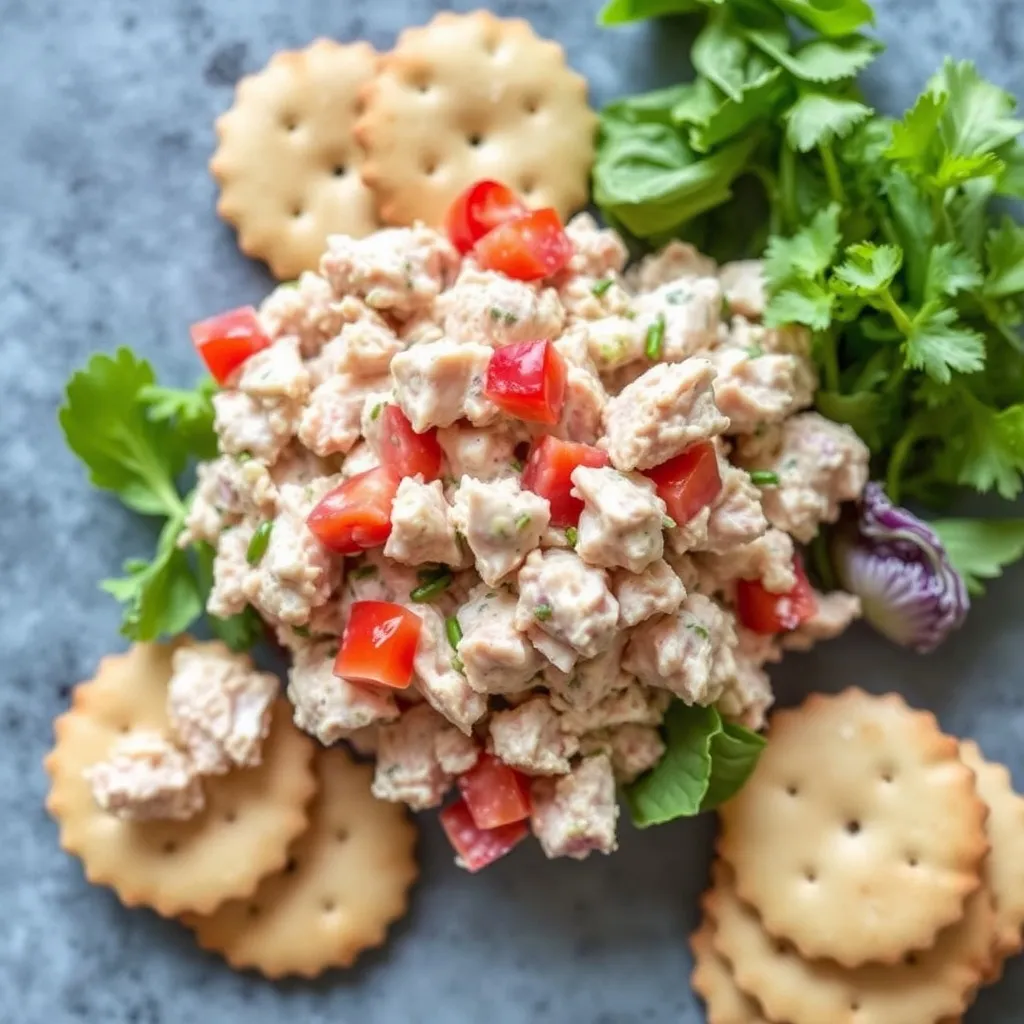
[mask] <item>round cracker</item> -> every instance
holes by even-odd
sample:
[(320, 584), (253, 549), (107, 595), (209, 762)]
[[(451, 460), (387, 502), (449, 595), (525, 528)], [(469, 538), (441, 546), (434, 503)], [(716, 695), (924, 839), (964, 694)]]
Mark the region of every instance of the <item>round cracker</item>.
[(373, 196), (360, 177), (363, 155), (353, 135), (353, 127), (362, 107), (358, 92), (377, 70), (378, 54), (367, 42), (344, 44), (320, 38), (304, 50), (277, 52), (263, 70), (239, 81), (234, 106), (216, 121), (219, 144), (209, 167), (221, 190), (217, 212), (237, 228), (241, 250), (265, 261), (279, 279), (292, 279), (305, 270), (316, 270), (329, 235), (340, 233), (362, 238), (379, 228)]
[(293, 974), (312, 978), (328, 968), (350, 966), (362, 951), (382, 945), (389, 925), (406, 913), (409, 888), (419, 873), (415, 856), (416, 831), (403, 806), (376, 800), (371, 793), (372, 766), (355, 763), (343, 748), (319, 749), (315, 759), (320, 789), (310, 808), (310, 826), (292, 848), (287, 869), (264, 880), (251, 898), (225, 904), (209, 917), (185, 916), (184, 923), (194, 930), (201, 947), (221, 953), (234, 968), (254, 968), (271, 979)]
[(290, 704), (282, 698), (275, 703), (259, 766), (204, 779), (206, 807), (197, 817), (184, 821), (125, 821), (99, 808), (82, 771), (106, 757), (114, 740), (133, 730), (167, 731), (166, 695), (174, 644), (136, 644), (128, 653), (102, 659), (95, 679), (75, 687), (71, 709), (55, 721), (56, 744), (44, 763), (52, 781), (46, 807), (59, 823), (61, 847), (81, 858), (88, 881), (111, 887), (126, 906), (147, 905), (166, 917), (189, 911), (207, 913), (226, 900), (251, 894), (261, 879), (286, 864), (289, 844), (307, 827), (305, 807), (316, 788), (312, 762), (314, 744), (292, 724)]
[(826, 957), (850, 967), (870, 962), (896, 963), (908, 952), (931, 946), (939, 930), (962, 916), (965, 898), (980, 886), (980, 868), (988, 846), (984, 828), (986, 808), (975, 792), (973, 773), (959, 760), (958, 741), (941, 733), (932, 714), (911, 710), (896, 693), (878, 697), (853, 688), (835, 696), (813, 694), (798, 708), (779, 712), (773, 717), (766, 749), (745, 788), (721, 809), (720, 853), (734, 869), (738, 894), (757, 909), (769, 934), (793, 942), (805, 957)]
[(993, 971), (986, 980), (993, 981), (1000, 975), (1004, 959), (1020, 952), (1024, 946), (1022, 935), (1024, 928), (1024, 798), (1014, 792), (1010, 773), (1003, 765), (986, 761), (976, 742), (965, 740), (960, 743), (961, 758), (975, 773), (978, 794), (990, 810), (985, 827), (992, 847), (985, 865), (987, 884), (992, 892), (996, 916), (996, 930)]
[(525, 20), (498, 18), (486, 10), (468, 14), (440, 13), (426, 26), (403, 31), (393, 52), (382, 58), (379, 74), (363, 88), (365, 108), (354, 130), (366, 153), (362, 179), (374, 190), (380, 216), (387, 224), (404, 225), (418, 220), (435, 227), (441, 224), (453, 199), (470, 184), (485, 178), (500, 180), (520, 192), (531, 207), (554, 206), (563, 217), (586, 203), (597, 118), (587, 103), (587, 80), (567, 67), (563, 50), (557, 43), (539, 38)]
[(734, 980), (728, 963), (716, 950), (713, 943), (714, 921), (706, 916), (700, 927), (689, 939), (695, 965), (691, 977), (692, 988), (705, 1002), (707, 1024), (767, 1024), (756, 1003), (739, 989)]
[[(797, 1024), (933, 1024), (964, 1012), (988, 966), (995, 921), (991, 897), (986, 888), (979, 888), (967, 899), (963, 919), (941, 932), (932, 948), (906, 957), (896, 965), (870, 964), (850, 969), (826, 960), (806, 960), (789, 944), (772, 938), (764, 929), (755, 911), (738, 897), (727, 872), (706, 897), (705, 907), (715, 923), (712, 942), (731, 968), (736, 985), (760, 1006), (768, 1020)], [(831, 925), (841, 931), (845, 920), (839, 915)]]

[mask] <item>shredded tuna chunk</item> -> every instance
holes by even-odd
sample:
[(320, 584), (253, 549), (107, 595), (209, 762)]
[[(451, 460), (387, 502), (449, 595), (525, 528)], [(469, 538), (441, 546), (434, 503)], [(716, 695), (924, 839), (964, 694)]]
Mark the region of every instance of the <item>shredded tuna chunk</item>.
[(258, 399), (288, 400), (299, 403), (304, 401), (310, 390), (310, 375), (303, 362), (298, 339), (286, 337), (248, 358), (242, 365), (238, 373), (236, 388), (240, 391)]
[(612, 573), (611, 586), (619, 606), (618, 629), (628, 629), (656, 614), (669, 614), (677, 610), (684, 598), (686, 593), (683, 583), (666, 561), (659, 559), (648, 566), (639, 574), (620, 569)]
[(583, 859), (594, 851), (611, 854), (617, 847), (616, 834), (618, 811), (615, 795), (615, 783), (610, 760), (605, 754), (584, 758), (569, 774), (556, 779), (537, 779), (533, 784), (531, 826), (548, 858), (567, 856), (576, 859)]
[(598, 376), (581, 367), (571, 365), (567, 367), (566, 391), (562, 413), (558, 424), (544, 431), (564, 439), (592, 445), (596, 443), (601, 433), (603, 412), (607, 401), (607, 395)]
[(504, 477), (515, 475), (517, 462), (515, 449), (521, 438), (512, 431), (499, 425), (486, 429), (458, 424), (438, 430), (437, 437), (446, 458), (451, 475), (457, 479), (467, 475), (483, 482), (488, 482)]
[(580, 516), (576, 549), (580, 557), (589, 564), (608, 568), (621, 567), (635, 573), (641, 572), (663, 556), (666, 507), (649, 480), (637, 474), (627, 476), (609, 467), (593, 468), (579, 466), (572, 473), (573, 495), (583, 500), (585, 509)]
[[(521, 631), (536, 629), (570, 648), (574, 654), (586, 658), (592, 658), (610, 647), (615, 637), (618, 606), (608, 587), (607, 575), (603, 571), (587, 566), (573, 550), (532, 551), (518, 575), (519, 596), (514, 624)], [(575, 656), (570, 659), (569, 668), (575, 660)]]
[(597, 277), (620, 273), (628, 260), (628, 250), (618, 233), (611, 229), (599, 227), (595, 219), (589, 213), (581, 212), (571, 218), (565, 226), (566, 233), (572, 242), (574, 251), (567, 268), (569, 274)]
[(445, 773), (451, 776), (456, 777), (472, 769), (479, 759), (480, 747), (472, 736), (467, 736), (456, 728), (450, 727), (440, 731), (435, 735), (434, 752), (438, 762)]
[(459, 547), (454, 528), (449, 521), (449, 510), (440, 481), (425, 484), (408, 477), (401, 481), (392, 506), (391, 515), (392, 530), (384, 549), (384, 555), (406, 565), (416, 565), (435, 562), (458, 567), (463, 561), (463, 554)]
[(632, 633), (622, 665), (647, 686), (667, 689), (688, 704), (709, 705), (719, 699), (729, 678), (734, 674), (733, 648), (737, 642), (731, 617), (719, 606), (702, 594), (690, 593), (676, 614), (647, 620)]
[(340, 476), (342, 480), (349, 479), (361, 473), (366, 472), (379, 466), (380, 462), (378, 455), (370, 445), (361, 441), (354, 444), (343, 461)]
[(612, 729), (600, 730), (587, 734), (580, 739), (581, 752), (586, 755), (604, 753), (610, 758), (616, 781), (620, 784), (628, 784), (657, 765), (665, 753), (665, 746), (658, 729), (650, 726), (627, 724)]
[(459, 609), (457, 616), (463, 636), (458, 644), (457, 653), (463, 664), (468, 683), (479, 693), (514, 693), (523, 689), (542, 667), (542, 660), (530, 642), (515, 627), (516, 597), (504, 591), (493, 591), (482, 586), (471, 593), (470, 600)]
[(406, 804), (415, 811), (439, 805), (450, 787), (453, 779), (443, 768), (438, 758), (435, 745), (438, 737), (446, 728), (446, 721), (427, 705), (420, 705), (405, 711), (396, 722), (381, 726), (378, 731), (377, 763), (372, 788), (373, 795), (379, 799)]
[(172, 656), (173, 673), (168, 685), (167, 710), (171, 729), (178, 742), (188, 753), (197, 771), (202, 774), (222, 774), (235, 767), (249, 767), (261, 764), (262, 744), (270, 728), (272, 705), (278, 691), (278, 678), (272, 674), (256, 671), (248, 655), (232, 653), (223, 643), (179, 647)]
[(185, 529), (178, 542), (179, 547), (185, 547), (197, 540), (204, 540), (215, 545), (224, 528), (237, 523), (244, 515), (267, 517), (276, 514), (277, 488), (266, 466), (256, 460), (225, 455), (211, 461), (199, 463), (196, 488), (186, 516)]
[(352, 684), (332, 673), (337, 647), (331, 644), (308, 644), (296, 652), (288, 676), (287, 696), (294, 706), (294, 721), (299, 728), (315, 737), (325, 745), (330, 745), (364, 728), (398, 718), (399, 710), (390, 692)]
[(370, 312), (363, 304), (352, 298), (337, 299), (328, 283), (316, 273), (302, 272), (296, 283), (279, 285), (262, 303), (259, 310), (259, 319), (265, 331), (274, 339), (289, 335), (297, 337), (304, 357), (316, 356), (325, 343), (338, 334), (344, 324)]
[(487, 346), (471, 342), (458, 343), (446, 339), (415, 346), (395, 356), (391, 365), (396, 399), (416, 432), (424, 432), (431, 427), (448, 427), (463, 418), (477, 425), (487, 424), (497, 417), (497, 409), (484, 395), (486, 372), (491, 353)]
[(577, 735), (581, 735), (602, 729), (628, 724), (655, 726), (659, 724), (671, 698), (666, 691), (643, 686), (632, 677), (626, 675), (627, 685), (608, 694), (595, 704), (587, 708), (570, 708), (563, 711), (562, 726), (564, 731)]
[(243, 583), (243, 590), (249, 601), (271, 620), (300, 625), (307, 621), (313, 609), (325, 603), (338, 580), (337, 568), (331, 557), (308, 528), (304, 517), (286, 509), (273, 522), (265, 552)]
[(263, 401), (240, 391), (224, 390), (213, 395), (214, 427), (218, 436), (220, 450), (226, 454), (251, 456), (271, 465), (296, 433), (302, 408), (289, 401)]
[(719, 278), (730, 312), (755, 320), (762, 317), (765, 307), (765, 287), (762, 262), (758, 260), (744, 260), (724, 264), (719, 271)]
[(578, 742), (575, 737), (562, 733), (559, 722), (560, 717), (546, 697), (537, 696), (508, 711), (495, 712), (488, 723), (493, 753), (505, 764), (531, 775), (548, 775), (567, 774), (570, 769), (570, 759), (578, 750)]
[(564, 312), (555, 291), (511, 279), (501, 274), (469, 267), (462, 272), (453, 287), (438, 299), (436, 309), (441, 318), (446, 336), (456, 341), (481, 343), (497, 348), (516, 342), (553, 339), (561, 333), (564, 322)]
[(423, 624), (414, 661), (415, 680), (419, 691), (438, 712), (465, 734), (470, 734), (473, 725), (485, 716), (487, 708), (486, 699), (474, 690), (454, 660), (456, 652), (452, 649), (447, 637), (444, 617), (432, 607), (421, 604), (407, 603), (406, 607), (420, 617)]
[(349, 452), (361, 437), (361, 417), (367, 397), (389, 387), (389, 378), (357, 379), (348, 374), (340, 374), (328, 378), (314, 389), (302, 414), (298, 430), (299, 440), (310, 450), (321, 456)]
[(586, 324), (588, 355), (600, 373), (605, 374), (625, 366), (637, 364), (644, 366), (647, 325), (634, 318), (623, 316), (612, 316)]
[(760, 537), (755, 540), (731, 549), (722, 554), (699, 553), (696, 557), (701, 568), (715, 580), (714, 590), (724, 590), (728, 584), (736, 579), (760, 580), (766, 590), (775, 593), (787, 593), (797, 584), (794, 569), (794, 545), (789, 535), (775, 528), (770, 528)]
[(246, 584), (251, 572), (246, 554), (255, 529), (250, 523), (241, 523), (236, 526), (225, 529), (218, 538), (213, 567), (213, 584), (205, 606), (209, 613), (220, 618), (228, 618), (243, 611), (248, 603)]
[(768, 526), (762, 507), (762, 492), (751, 480), (748, 473), (725, 463), (721, 469), (722, 489), (710, 508), (705, 539), (700, 548), (717, 553), (733, 551), (738, 545), (747, 544), (764, 534)]
[(725, 347), (712, 352), (709, 357), (718, 374), (714, 384), (715, 401), (720, 411), (730, 419), (729, 434), (753, 433), (764, 425), (779, 422), (796, 411), (812, 404), (817, 382), (812, 366), (795, 356), (786, 354), (758, 354), (741, 348)]
[(361, 299), (373, 310), (388, 313), (400, 319), (407, 319), (429, 308), (454, 274), (458, 264), (458, 254), (442, 234), (420, 225), (409, 228), (384, 229), (360, 239), (342, 235), (329, 237), (327, 251), (321, 259), (320, 270), (337, 295), (351, 294)]
[(804, 622), (796, 629), (780, 637), (780, 642), (783, 649), (805, 651), (810, 649), (818, 642), (835, 638), (845, 632), (849, 625), (861, 615), (861, 601), (857, 596), (840, 591), (835, 591), (827, 594), (816, 593), (817, 607), (813, 616)]
[(764, 727), (767, 711), (775, 701), (769, 677), (763, 666), (766, 662), (779, 660), (781, 653), (774, 637), (754, 633), (742, 627), (736, 627), (738, 642), (735, 652), (735, 674), (727, 683), (726, 688), (716, 707), (726, 717), (756, 731)]
[(607, 650), (593, 658), (579, 661), (568, 671), (563, 671), (552, 665), (544, 667), (544, 681), (550, 691), (553, 705), (560, 711), (587, 711), (597, 705), (611, 694), (625, 690), (634, 679), (621, 669), (621, 660), (626, 638), (625, 634), (618, 633)]
[(805, 543), (812, 540), (822, 522), (832, 523), (838, 520), (841, 502), (856, 500), (867, 481), (869, 453), (867, 447), (848, 426), (832, 422), (812, 411), (793, 416), (777, 427), (767, 429), (761, 437), (740, 437), (736, 452), (737, 461), (746, 468), (776, 472), (779, 479), (778, 486), (763, 488), (762, 501), (765, 514), (773, 525), (791, 534), (797, 540)]
[(603, 442), (615, 467), (624, 471), (653, 467), (679, 454), (692, 443), (710, 438), (726, 430), (729, 422), (716, 408), (712, 388), (715, 372), (707, 359), (693, 358), (680, 363), (655, 365), (608, 402), (605, 411), (606, 437)]
[(692, 245), (674, 239), (657, 253), (646, 256), (627, 273), (627, 278), (632, 287), (639, 292), (648, 292), (665, 285), (684, 279), (714, 276), (716, 272), (715, 262), (697, 251)]
[(463, 536), (475, 559), (476, 568), (484, 582), (493, 586), (521, 565), (527, 554), (538, 546), (549, 524), (550, 510), (547, 500), (522, 489), (517, 478), (505, 478), (486, 483), (464, 476), (455, 494), (451, 512), (451, 523)]
[(617, 274), (607, 273), (597, 277), (572, 274), (557, 279), (559, 297), (570, 324), (579, 320), (598, 321), (607, 317), (626, 317), (631, 311), (633, 297)]
[(98, 806), (103, 810), (125, 821), (186, 820), (200, 813), (206, 803), (200, 779), (188, 757), (160, 734), (152, 730), (136, 730), (116, 740), (106, 759), (85, 769), (83, 773)]

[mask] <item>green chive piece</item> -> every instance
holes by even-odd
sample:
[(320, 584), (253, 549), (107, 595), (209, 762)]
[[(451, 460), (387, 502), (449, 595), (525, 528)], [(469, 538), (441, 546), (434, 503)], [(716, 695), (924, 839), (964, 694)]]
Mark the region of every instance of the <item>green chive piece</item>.
[(517, 531), (521, 531), (528, 527), (532, 521), (532, 516), (527, 513), (523, 513), (515, 518), (515, 526)]
[(777, 473), (773, 471), (753, 470), (749, 472), (750, 480), (756, 485), (771, 487), (778, 486), (780, 481)]
[(250, 452), (244, 450), (236, 454), (235, 459), (238, 463), (243, 464), (252, 460), (253, 456)]
[(513, 458), (510, 465), (514, 472), (520, 473), (524, 470), (524, 465), (522, 461), (517, 458)]
[(710, 638), (710, 634), (707, 628), (701, 624), (694, 622), (687, 623), (687, 628), (688, 628), (702, 638), (706, 640)]
[(552, 618), (553, 612), (551, 605), (543, 603), (537, 605), (534, 609), (534, 617), (540, 621), (546, 621)]
[(257, 527), (248, 545), (246, 553), (246, 560), (251, 565), (256, 565), (263, 557), (267, 549), (273, 525), (273, 520), (265, 520)]
[(445, 621), (446, 632), (449, 643), (453, 650), (457, 650), (458, 645), (463, 635), (459, 622), (456, 616), (448, 616)]
[(377, 572), (377, 567), (372, 564), (365, 564), (353, 569), (351, 575), (357, 579), (363, 579), (373, 577)]
[(578, 538), (578, 531), (576, 527), (569, 526), (565, 530), (565, 536), (568, 543), (571, 548), (575, 548), (577, 546)]
[(675, 520), (668, 516), (663, 516), (663, 528), (669, 530), (674, 528), (678, 525)]
[(660, 313), (653, 323), (648, 327), (645, 344), (645, 356), (652, 361), (656, 361), (661, 358), (665, 331), (665, 317)]
[(464, 664), (461, 658), (457, 654), (451, 658), (450, 664), (453, 670), (460, 673), (464, 672)]
[(415, 588), (410, 592), (409, 597), (413, 602), (422, 603), (428, 602), (443, 593), (452, 583), (453, 578), (450, 572), (445, 570), (443, 575), (437, 576)]
[(595, 282), (591, 287), (591, 291), (594, 296), (600, 297), (607, 293), (614, 282), (612, 278), (606, 278)]
[(381, 413), (383, 403), (376, 403), (373, 407), (371, 411), (370, 417), (372, 421), (376, 421)]

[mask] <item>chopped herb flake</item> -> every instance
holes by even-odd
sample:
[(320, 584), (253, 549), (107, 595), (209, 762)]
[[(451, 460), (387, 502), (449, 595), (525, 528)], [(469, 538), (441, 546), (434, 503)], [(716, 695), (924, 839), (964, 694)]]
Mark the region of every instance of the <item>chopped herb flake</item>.
[(517, 531), (521, 531), (527, 528), (532, 523), (532, 516), (528, 513), (522, 513), (515, 518), (515, 526)]
[(759, 344), (754, 344), (746, 348), (746, 351), (748, 358), (753, 359), (759, 358), (765, 354), (764, 350)]
[(411, 601), (419, 603), (429, 602), (444, 592), (451, 585), (453, 578), (449, 570), (445, 569), (443, 575), (436, 576), (412, 590), (409, 595)]
[(749, 472), (750, 480), (757, 486), (779, 486), (779, 475), (773, 471), (753, 470)]
[(371, 411), (370, 417), (372, 421), (376, 421), (381, 413), (383, 403), (377, 402), (373, 407)]
[(253, 534), (246, 551), (246, 560), (251, 565), (256, 565), (263, 557), (268, 547), (273, 524), (273, 520), (267, 520), (260, 523)]
[(695, 622), (687, 622), (687, 628), (694, 632), (703, 639), (707, 640), (710, 638), (710, 634), (707, 628), (702, 624)]
[(375, 576), (377, 572), (377, 567), (372, 564), (365, 564), (357, 567), (352, 571), (351, 575), (357, 579), (365, 579)]
[(534, 617), (540, 621), (546, 621), (551, 619), (553, 612), (551, 605), (544, 603), (542, 603), (535, 606), (534, 611)]
[(612, 278), (606, 278), (595, 282), (592, 286), (591, 289), (592, 294), (596, 297), (601, 297), (606, 294), (614, 282)]
[(668, 516), (663, 516), (662, 523), (664, 529), (668, 530), (673, 529), (678, 525), (675, 520)]
[(451, 658), (450, 664), (453, 670), (460, 673), (464, 672), (464, 664), (461, 658), (457, 654)]
[(253, 456), (250, 452), (243, 450), (235, 455), (235, 459), (238, 463), (243, 464), (252, 460)]
[(510, 464), (513, 471), (517, 473), (521, 473), (524, 469), (524, 465), (522, 461), (517, 458), (513, 458)]
[(513, 313), (495, 306), (489, 308), (489, 315), (492, 321), (496, 322), (500, 322), (507, 326), (512, 326), (518, 321), (518, 317)]
[(652, 324), (648, 327), (645, 342), (645, 356), (652, 361), (656, 361), (661, 358), (663, 346), (665, 327), (665, 320), (663, 315), (659, 314)]
[(569, 526), (565, 530), (565, 535), (567, 542), (571, 548), (575, 548), (578, 541), (578, 531), (576, 527)]
[(453, 615), (446, 618), (445, 623), (446, 632), (449, 643), (453, 650), (457, 650), (458, 646), (463, 634), (457, 617)]
[(683, 288), (677, 288), (670, 292), (665, 297), (665, 301), (671, 305), (681, 305), (685, 303), (690, 299), (691, 295), (690, 290)]

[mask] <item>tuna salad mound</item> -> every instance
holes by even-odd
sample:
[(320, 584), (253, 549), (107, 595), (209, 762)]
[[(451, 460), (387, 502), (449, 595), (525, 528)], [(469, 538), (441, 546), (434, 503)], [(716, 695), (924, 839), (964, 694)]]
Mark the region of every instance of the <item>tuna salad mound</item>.
[(869, 452), (853, 431), (808, 411), (817, 384), (805, 329), (761, 326), (764, 297), (758, 262), (717, 265), (677, 241), (627, 271), (623, 240), (584, 214), (572, 220), (550, 245), (473, 247), (423, 226), (382, 230), (366, 238), (333, 237), (316, 273), (277, 288), (256, 310), (238, 310), (195, 327), (196, 343), (222, 388), (213, 398), (220, 455), (202, 466), (181, 545), (203, 539), (217, 549), (208, 611), (225, 618), (253, 606), (291, 656), (287, 692), (297, 725), (327, 745), (343, 740), (376, 757), (375, 795), (419, 810), (445, 805), (441, 819), (465, 866), (475, 870), (533, 832), (548, 857), (577, 857), (616, 849), (616, 788), (655, 767), (665, 750), (659, 727), (671, 702), (714, 706), (726, 720), (758, 729), (773, 698), (765, 664), (842, 632), (860, 610), (856, 597), (813, 591), (795, 546), (809, 541), (865, 488)]

